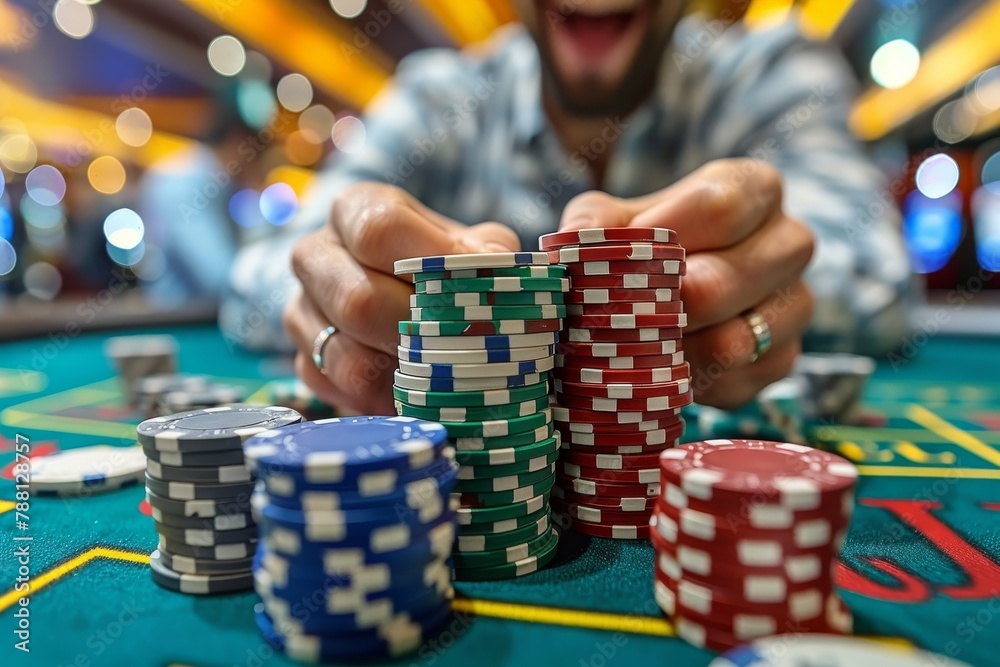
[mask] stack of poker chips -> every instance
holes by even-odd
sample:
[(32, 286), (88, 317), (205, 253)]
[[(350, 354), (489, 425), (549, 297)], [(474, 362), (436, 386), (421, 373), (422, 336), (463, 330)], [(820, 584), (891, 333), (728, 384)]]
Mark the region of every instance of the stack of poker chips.
[(834, 569), (851, 517), (857, 469), (848, 461), (832, 454), (798, 444), (745, 440), (711, 440), (683, 445), (663, 452), (660, 457), (662, 491), (650, 521), (655, 557), (655, 600), (674, 623), (677, 635), (695, 646), (722, 651), (758, 637), (783, 633), (850, 633), (852, 618), (834, 591)]
[(158, 549), (151, 554), (150, 561), (153, 580), (165, 588), (191, 594), (209, 594), (249, 590), (253, 584), (251, 565), (258, 539), (257, 528), (251, 516), (250, 503), (253, 481), (244, 461), (243, 442), (256, 433), (284, 427), (301, 421), (300, 414), (286, 408), (236, 405), (188, 412), (146, 420), (137, 427), (138, 439), (146, 456), (146, 495), (159, 538)]
[(442, 425), (405, 417), (350, 417), (315, 421), (257, 435), (245, 444), (247, 463), (259, 478), (252, 504), (262, 540), (253, 564), (255, 589), (263, 601), (256, 608), (256, 622), (268, 642), (294, 659), (309, 662), (352, 662), (412, 652), (449, 617), (452, 595), (449, 557), (455, 534), (455, 514), (450, 497), (458, 471)]
[(554, 364), (554, 347), (565, 311), (563, 294), (568, 286), (563, 268), (550, 266), (545, 253), (489, 253), (399, 260), (394, 267), (397, 275), (412, 275), (416, 293), (411, 298), (411, 321), (400, 322), (399, 368), (393, 390), (398, 414), (434, 420), (446, 427), (460, 466), (456, 495), (459, 500), (459, 531), (453, 559), (456, 579), (485, 580), (513, 578), (533, 573), (555, 558), (559, 538), (551, 523), (548, 495), (554, 483), (555, 467), (561, 441), (554, 429), (549, 402), (549, 374)]
[(137, 380), (134, 386), (136, 405), (147, 417), (155, 417), (243, 402), (247, 393), (241, 388), (214, 382), (207, 376), (176, 373), (166, 373), (148, 376)]
[(178, 345), (176, 339), (168, 335), (138, 335), (114, 337), (107, 340), (104, 346), (105, 354), (117, 371), (126, 402), (130, 406), (135, 407), (139, 397), (134, 389), (138, 381), (151, 375), (175, 373), (177, 368), (177, 357)]
[(659, 482), (658, 456), (661, 451), (676, 445), (685, 425), (679, 409), (691, 403), (690, 370), (683, 357), (682, 330), (687, 321), (680, 299), (681, 278), (685, 267), (685, 250), (675, 243), (675, 232), (666, 229), (622, 228), (568, 231), (541, 236), (540, 245), (553, 261), (566, 266), (570, 290), (566, 296), (568, 313), (555, 359), (553, 413), (562, 441), (553, 509), (558, 513), (561, 525), (591, 536), (621, 539), (647, 538), (649, 531), (648, 521)]

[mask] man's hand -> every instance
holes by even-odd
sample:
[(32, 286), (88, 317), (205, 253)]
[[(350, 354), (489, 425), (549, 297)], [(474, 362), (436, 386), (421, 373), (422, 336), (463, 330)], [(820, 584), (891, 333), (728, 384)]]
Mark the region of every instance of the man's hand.
[[(788, 375), (801, 349), (801, 338), (812, 316), (813, 299), (801, 276), (813, 253), (814, 238), (808, 226), (783, 214), (780, 174), (770, 165), (747, 159), (713, 161), (671, 187), (647, 196), (629, 200), (618, 199), (599, 192), (588, 192), (573, 199), (564, 212), (560, 230), (600, 227), (661, 227), (676, 230), (679, 242), (687, 249), (687, 271), (681, 291), (689, 323), (684, 332), (684, 352), (692, 367), (692, 384), (697, 402), (732, 409), (752, 399), (761, 388)], [(750, 364), (756, 341), (743, 315), (750, 308), (762, 313), (771, 328), (773, 342), (771, 350)]]
[[(329, 224), (303, 238), (296, 246), (292, 257), (293, 268), (303, 286), (302, 294), (290, 302), (284, 313), (285, 326), (297, 348), (296, 372), (322, 400), (339, 407), (370, 414), (394, 414), (391, 386), (397, 365), (398, 321), (409, 319), (409, 296), (413, 286), (393, 275), (393, 262), (401, 258), (483, 252), (506, 252), (519, 250), (519, 242), (513, 230), (496, 223), (484, 223), (470, 228), (425, 208), (405, 191), (389, 185), (363, 183), (345, 189), (333, 203)], [(338, 329), (325, 346), (322, 373), (312, 363), (312, 347), (317, 334), (331, 324)]]

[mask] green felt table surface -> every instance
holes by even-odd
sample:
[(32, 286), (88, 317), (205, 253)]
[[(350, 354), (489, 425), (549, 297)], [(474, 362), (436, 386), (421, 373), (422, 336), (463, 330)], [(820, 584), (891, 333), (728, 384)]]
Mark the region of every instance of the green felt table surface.
[[(0, 576), (0, 664), (58, 666), (275, 665), (295, 664), (272, 651), (259, 635), (253, 622), (254, 593), (200, 598), (159, 589), (150, 578), (147, 559), (156, 542), (151, 519), (141, 511), (141, 486), (80, 498), (31, 497), (26, 531), (17, 526), (11, 468), (15, 435), (29, 437), (35, 454), (93, 444), (133, 445), (136, 416), (123, 407), (117, 380), (101, 349), (106, 333), (7, 342), (0, 350), (0, 462), (4, 466), (0, 500)], [(816, 442), (853, 460), (861, 470), (856, 509), (837, 575), (840, 594), (854, 613), (857, 634), (901, 639), (977, 665), (1000, 665), (1000, 372), (996, 340), (939, 337), (892, 363), (881, 363), (866, 392), (865, 409), (885, 417), (879, 427), (827, 426), (812, 431)], [(678, 641), (652, 601), (652, 550), (648, 543), (591, 539), (571, 533), (564, 535), (555, 564), (524, 579), (490, 583), (458, 583), (455, 620), (433, 643), (391, 665), (562, 665), (578, 667), (650, 663), (684, 667), (708, 666), (714, 655)], [(269, 379), (288, 374), (288, 365), (234, 349), (210, 326), (166, 329), (180, 341), (180, 371), (213, 375), (257, 393)], [(13, 586), (20, 570), (30, 572), (30, 654), (15, 649), (20, 592)], [(31, 561), (20, 564), (14, 550), (28, 543)]]

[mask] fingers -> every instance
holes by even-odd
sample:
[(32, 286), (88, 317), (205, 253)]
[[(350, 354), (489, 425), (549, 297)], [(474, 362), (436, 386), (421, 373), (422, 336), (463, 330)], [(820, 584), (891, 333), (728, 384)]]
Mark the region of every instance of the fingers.
[(724, 322), (740, 314), (752, 305), (761, 303), (795, 283), (809, 262), (814, 248), (814, 235), (804, 223), (779, 215), (774, 221), (764, 226), (755, 234), (737, 245), (717, 251), (696, 253), (689, 256), (687, 262), (687, 272), (682, 285), (682, 294), (689, 320), (688, 331), (695, 332), (706, 327)]
[(745, 239), (780, 210), (782, 191), (780, 172), (768, 164), (750, 159), (732, 159), (712, 161), (674, 185), (647, 199), (651, 204), (632, 218), (629, 227), (665, 227), (676, 231), (680, 242), (690, 252), (729, 247)]
[(741, 315), (693, 334), (684, 334), (685, 356), (692, 366), (693, 387), (698, 401), (719, 407), (732, 408), (750, 400), (762, 388), (784, 377), (790, 372), (796, 355), (787, 350), (799, 350), (802, 336), (810, 321), (813, 308), (813, 299), (806, 285), (800, 281), (793, 286), (773, 295), (755, 308), (769, 325), (773, 346), (754, 363), (749, 362), (756, 348), (756, 340), (745, 318)]
[(303, 239), (295, 248), (292, 259), (293, 270), (299, 278), (305, 294), (321, 316), (320, 328), (332, 323), (342, 333), (367, 346), (389, 351), (395, 351), (398, 321), (409, 319), (409, 298), (412, 288), (408, 283), (358, 264), (345, 248), (337, 244), (333, 237), (323, 229)]
[(571, 231), (588, 228), (608, 228), (628, 226), (633, 216), (639, 209), (628, 200), (620, 199), (599, 191), (589, 191), (573, 197), (564, 209), (558, 231)]
[(471, 246), (479, 245), (484, 252), (516, 252), (521, 250), (520, 240), (516, 232), (508, 226), (494, 222), (486, 222), (466, 228), (464, 237), (465, 242)]
[(331, 214), (331, 226), (339, 240), (357, 262), (372, 269), (392, 275), (394, 261), (403, 258), (484, 252), (483, 237), (502, 246), (509, 238), (500, 236), (494, 226), (471, 234), (469, 228), (430, 211), (400, 189), (389, 186), (367, 183), (347, 188), (335, 199)]
[(289, 304), (284, 313), (285, 326), (297, 349), (297, 372), (306, 384), (323, 400), (339, 406), (347, 406), (355, 410), (372, 414), (394, 414), (391, 392), (392, 374), (397, 364), (395, 356), (366, 346), (339, 331), (329, 338), (323, 350), (323, 373), (316, 368), (312, 359), (312, 349), (316, 335), (327, 325), (322, 316), (306, 296), (300, 295)]

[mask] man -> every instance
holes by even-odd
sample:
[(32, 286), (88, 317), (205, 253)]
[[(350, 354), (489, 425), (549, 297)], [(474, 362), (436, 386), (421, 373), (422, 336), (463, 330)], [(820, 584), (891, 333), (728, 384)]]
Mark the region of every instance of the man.
[[(892, 347), (905, 327), (901, 302), (910, 274), (892, 210), (875, 219), (867, 213), (886, 187), (845, 127), (853, 80), (845, 65), (825, 48), (801, 39), (791, 24), (758, 34), (681, 17), (685, 2), (671, 0), (517, 0), (523, 25), (502, 31), (476, 53), (429, 51), (412, 55), (399, 65), (394, 88), (383, 95), (366, 116), (367, 142), (361, 153), (335, 156), (298, 221), (299, 239), (286, 239), (286, 248), (250, 248), (235, 266), (236, 295), (223, 314), (223, 327), (250, 346), (271, 343), (275, 334), (264, 315), (285, 305), (285, 327), (297, 350), (297, 372), (326, 401), (362, 412), (390, 413), (398, 320), (407, 319), (410, 285), (392, 276), (392, 261), (404, 257), (537, 248), (537, 236), (559, 228), (647, 226), (674, 228), (689, 254), (682, 293), (689, 319), (684, 341), (697, 401), (725, 408), (738, 406), (790, 371), (805, 332), (820, 346), (877, 351)], [(767, 319), (774, 346), (755, 360), (763, 342), (746, 321), (755, 311)], [(330, 325), (337, 327), (318, 369), (310, 358), (316, 335)], [(293, 267), (302, 291), (284, 273), (282, 253), (294, 243)]]

